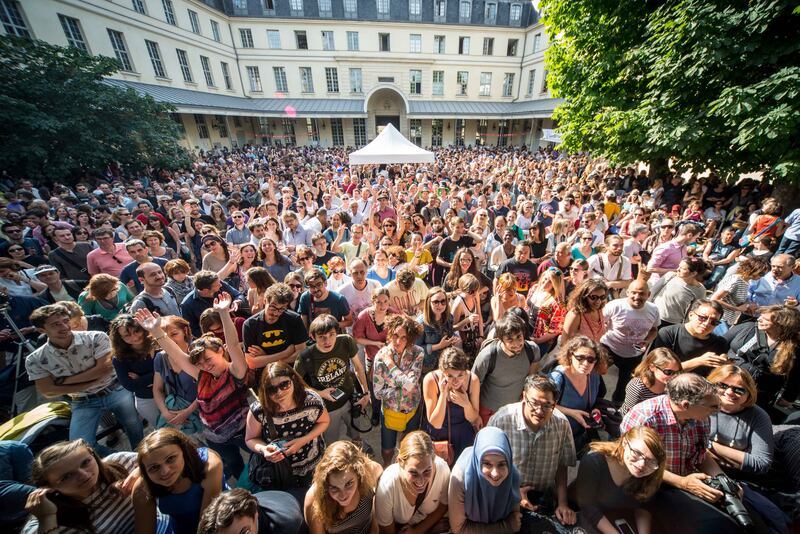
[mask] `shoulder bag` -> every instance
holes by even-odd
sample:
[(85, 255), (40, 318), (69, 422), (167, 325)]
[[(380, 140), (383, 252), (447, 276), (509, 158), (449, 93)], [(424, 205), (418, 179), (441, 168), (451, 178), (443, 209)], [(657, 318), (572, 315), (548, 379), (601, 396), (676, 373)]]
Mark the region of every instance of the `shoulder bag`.
[[(270, 462), (259, 453), (253, 452), (249, 458), (248, 467), (248, 477), (253, 486), (264, 490), (284, 490), (294, 488), (295, 482), (290, 462), (287, 457), (277, 462)], [(265, 412), (260, 406), (257, 410), (253, 410), (255, 416), (267, 427), (270, 442), (275, 442), (279, 437), (271, 415)]]

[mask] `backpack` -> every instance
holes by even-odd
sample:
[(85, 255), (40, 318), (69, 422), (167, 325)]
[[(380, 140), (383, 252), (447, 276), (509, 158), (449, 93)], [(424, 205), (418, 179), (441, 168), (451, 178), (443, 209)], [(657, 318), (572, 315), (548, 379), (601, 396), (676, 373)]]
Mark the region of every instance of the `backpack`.
[[(479, 352), (492, 344), (489, 363), (484, 379), (492, 373), (495, 369), (498, 356), (499, 346), (499, 339), (486, 339), (482, 345)], [(532, 345), (529, 341), (525, 341), (524, 346), (524, 350), (528, 358), (529, 364), (533, 364), (537, 359), (537, 355)]]

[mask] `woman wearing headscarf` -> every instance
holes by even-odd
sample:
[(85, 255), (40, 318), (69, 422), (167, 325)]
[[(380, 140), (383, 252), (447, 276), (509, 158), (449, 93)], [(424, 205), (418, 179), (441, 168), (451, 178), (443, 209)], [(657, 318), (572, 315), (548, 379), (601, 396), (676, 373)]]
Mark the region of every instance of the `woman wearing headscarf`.
[(495, 427), (485, 427), (477, 433), (474, 446), (466, 448), (460, 456), (452, 470), (449, 488), (449, 520), (453, 534), (471, 533), (490, 534), (502, 534), (518, 532), (521, 527), (521, 514), (519, 509), (520, 495), (520, 476), (513, 462), (512, 451), (508, 437), (503, 431)]

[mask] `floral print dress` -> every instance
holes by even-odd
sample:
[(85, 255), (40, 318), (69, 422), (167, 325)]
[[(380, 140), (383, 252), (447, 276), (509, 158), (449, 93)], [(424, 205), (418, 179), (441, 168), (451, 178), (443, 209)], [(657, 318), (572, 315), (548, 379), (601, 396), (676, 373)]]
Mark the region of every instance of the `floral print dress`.
[[(421, 398), (421, 389), (420, 385), (424, 353), (420, 347), (415, 345), (409, 345), (402, 355), (398, 355), (392, 345), (386, 345), (378, 351), (375, 357), (373, 383), (375, 396), (382, 401), (384, 407), (398, 412), (409, 413), (415, 410), (419, 406)], [(395, 361), (395, 367), (390, 363)]]

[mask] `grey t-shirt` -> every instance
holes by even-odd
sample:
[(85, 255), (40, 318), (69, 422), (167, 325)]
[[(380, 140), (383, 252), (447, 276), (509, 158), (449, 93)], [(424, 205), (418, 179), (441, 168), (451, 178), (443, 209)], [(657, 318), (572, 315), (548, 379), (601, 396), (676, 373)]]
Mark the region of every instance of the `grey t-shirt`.
[(179, 304), (169, 291), (163, 289), (163, 293), (161, 297), (155, 297), (144, 292), (141, 293), (135, 297), (131, 304), (130, 313), (134, 313), (140, 309), (148, 309), (151, 311), (156, 311), (163, 317), (169, 315), (181, 316), (181, 313)]
[[(478, 355), (471, 370), (476, 374), (481, 383), (480, 400), (480, 407), (495, 411), (505, 405), (518, 402), (531, 365), (524, 349), (519, 353), (510, 358), (501, 347), (499, 342), (488, 344)], [(492, 353), (496, 349), (497, 355), (495, 367), (491, 374), (487, 375)]]

